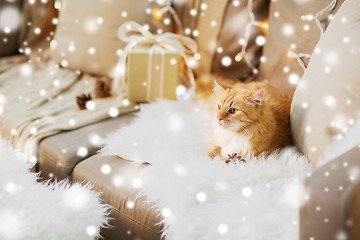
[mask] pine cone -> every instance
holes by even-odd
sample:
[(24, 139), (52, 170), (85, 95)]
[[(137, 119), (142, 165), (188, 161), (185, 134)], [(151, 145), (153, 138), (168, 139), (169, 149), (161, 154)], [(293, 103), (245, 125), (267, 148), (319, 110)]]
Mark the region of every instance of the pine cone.
[(92, 100), (91, 94), (82, 94), (76, 97), (76, 102), (80, 110), (82, 110), (86, 109), (86, 104), (87, 102)]
[(95, 88), (94, 87), (95, 98), (103, 98), (110, 97), (111, 95), (111, 84), (110, 79), (106, 77), (104, 77), (96, 79)]
[(231, 163), (236, 165), (238, 163), (242, 162), (246, 163), (245, 159), (241, 158), (243, 157), (237, 154), (238, 153), (234, 153), (232, 154), (228, 154), (228, 159), (226, 161), (227, 164)]

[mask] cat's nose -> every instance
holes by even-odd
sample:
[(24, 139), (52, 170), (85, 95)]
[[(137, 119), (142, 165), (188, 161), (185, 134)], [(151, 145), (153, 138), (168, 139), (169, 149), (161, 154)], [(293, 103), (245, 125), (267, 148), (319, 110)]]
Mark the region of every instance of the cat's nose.
[(222, 118), (218, 118), (218, 119), (220, 123), (223, 119)]

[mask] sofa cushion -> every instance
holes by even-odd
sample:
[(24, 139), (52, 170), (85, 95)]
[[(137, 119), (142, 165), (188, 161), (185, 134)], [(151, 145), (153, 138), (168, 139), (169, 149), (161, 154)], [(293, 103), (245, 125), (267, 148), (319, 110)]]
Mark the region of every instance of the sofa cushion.
[[(128, 124), (134, 119), (135, 115), (133, 114), (126, 114), (119, 117), (103, 121), (80, 128), (75, 130), (62, 132), (46, 138), (40, 142), (39, 149), (39, 156), (38, 169), (41, 173), (41, 175), (44, 179), (53, 178), (57, 180), (61, 180), (70, 176), (71, 172), (78, 162), (94, 154), (101, 147), (102, 141), (101, 139), (111, 132)], [(80, 152), (85, 150), (84, 154)]]
[(36, 58), (42, 53), (50, 47), (50, 42), (53, 38), (54, 32), (55, 31), (58, 14), (58, 10), (54, 8), (54, 4), (55, 0), (39, 1), (29, 1), (23, 0), (23, 8), (21, 26), (21, 30), (19, 34), (18, 40), (21, 47), (23, 51), (27, 54), (29, 53), (27, 48), (31, 49), (31, 57)]
[(94, 186), (94, 190), (102, 193), (100, 196), (106, 204), (110, 204), (114, 208), (110, 216), (115, 218), (110, 223), (113, 227), (103, 229), (101, 235), (108, 239), (121, 239), (125, 240), (129, 239), (147, 239), (151, 240), (160, 239), (161, 234), (160, 232), (163, 226), (158, 224), (161, 220), (159, 213), (144, 203), (144, 196), (139, 197), (140, 190), (136, 180), (138, 173), (147, 165), (122, 159), (116, 156), (103, 156), (95, 155), (77, 164), (71, 176), (73, 182), (80, 182), (89, 183)]
[[(329, 163), (315, 170), (310, 177), (306, 178), (304, 182), (304, 195), (300, 195), (299, 199), (305, 199), (302, 204), (299, 212), (300, 216), (300, 236), (299, 240), (320, 239), (360, 239), (360, 218), (359, 209), (360, 205), (359, 198), (359, 175), (348, 176), (350, 172), (356, 172), (349, 169), (357, 169), (360, 167), (359, 162), (360, 149), (356, 146), (344, 154), (334, 159)], [(344, 165), (345, 162), (349, 165)]]
[[(293, 0), (291, 1), (285, 0), (280, 1), (271, 1), (269, 17), (269, 30), (267, 34), (263, 55), (266, 60), (260, 64), (260, 79), (266, 79), (274, 85), (286, 91), (288, 96), (292, 96), (299, 80), (304, 72), (298, 63), (297, 60), (288, 56), (288, 52), (311, 54), (320, 37), (320, 31), (314, 21), (302, 21), (300, 16), (309, 15), (314, 15), (319, 11), (325, 8), (332, 1), (328, 0), (306, 1)], [(335, 9), (331, 12), (325, 12), (320, 19), (324, 23), (323, 28), (328, 22), (327, 17), (331, 14), (335, 14), (344, 0), (338, 0)], [(306, 63), (309, 59), (305, 59)]]
[(52, 43), (53, 48), (51, 52), (52, 58), (63, 66), (75, 70), (79, 70), (88, 73), (103, 75), (111, 75), (118, 60), (120, 54), (118, 50), (123, 48), (127, 44), (119, 40), (117, 35), (118, 29), (123, 22), (131, 20), (141, 24), (148, 24), (151, 32), (156, 33), (158, 26), (162, 31), (167, 32), (172, 30), (171, 24), (167, 25), (163, 25), (163, 19), (154, 19), (151, 14), (154, 9), (159, 7), (154, 1), (140, 0), (125, 1), (111, 0), (68, 0), (63, 2), (58, 25), (55, 35), (55, 42)]
[(356, 113), (360, 108), (360, 99), (359, 95), (360, 87), (359, 80), (360, 70), (359, 66), (360, 62), (360, 56), (359, 52), (360, 46), (360, 13), (358, 10), (360, 7), (360, 2), (356, 0), (347, 0), (342, 5), (319, 42), (312, 56), (308, 67), (295, 92), (292, 105), (291, 116), (291, 124), (294, 140), (299, 149), (308, 156), (309, 160), (316, 165), (319, 158), (323, 157), (325, 147), (331, 143), (333, 137), (341, 138), (343, 133), (353, 124), (356, 119)]

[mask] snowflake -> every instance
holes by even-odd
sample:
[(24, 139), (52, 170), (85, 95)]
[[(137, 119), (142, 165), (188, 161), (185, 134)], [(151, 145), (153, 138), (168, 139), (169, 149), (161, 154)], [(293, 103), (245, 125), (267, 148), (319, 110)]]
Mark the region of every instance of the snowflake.
[(132, 182), (133, 187), (136, 188), (140, 188), (142, 185), (142, 180), (139, 178), (135, 178)]
[(249, 187), (244, 187), (241, 192), (243, 193), (241, 194), (245, 197), (250, 197), (252, 194), (252, 189)]
[(86, 230), (87, 235), (92, 237), (96, 235), (98, 231), (98, 230), (95, 226), (91, 225), (87, 227)]
[(105, 175), (107, 175), (111, 173), (112, 169), (110, 165), (108, 164), (103, 164), (101, 167), (101, 172)]
[(165, 218), (170, 218), (168, 217), (172, 216), (172, 212), (170, 208), (165, 207), (165, 209), (164, 207), (161, 211), (162, 216)]
[(204, 192), (198, 192), (196, 196), (197, 201), (201, 202), (205, 202), (207, 199), (207, 194)]
[(220, 224), (217, 229), (220, 234), (224, 235), (228, 233), (229, 227), (225, 224)]
[(86, 147), (82, 146), (80, 147), (79, 147), (77, 151), (77, 155), (80, 157), (84, 157), (88, 155), (88, 149)]

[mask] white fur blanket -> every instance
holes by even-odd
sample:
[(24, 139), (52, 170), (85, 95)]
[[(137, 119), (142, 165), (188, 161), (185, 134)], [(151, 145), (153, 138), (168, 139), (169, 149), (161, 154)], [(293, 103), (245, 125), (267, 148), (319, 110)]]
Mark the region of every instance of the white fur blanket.
[(155, 208), (159, 210), (164, 218), (166, 239), (206, 240), (233, 239), (290, 240), (298, 238), (298, 230), (299, 226), (298, 215), (299, 202), (297, 193), (302, 180), (311, 169), (306, 158), (297, 152), (295, 148), (289, 148), (273, 154), (267, 158), (260, 157), (243, 164), (233, 165), (227, 165), (223, 161), (213, 160), (204, 153), (210, 143), (211, 125), (212, 118), (203, 104), (186, 102), (158, 101), (160, 102), (143, 106), (137, 118), (133, 124), (117, 131), (108, 136), (102, 154), (107, 155), (117, 155), (132, 160), (152, 163), (143, 170), (139, 176), (142, 182), (143, 192), (147, 196), (148, 202), (153, 203)]
[(100, 227), (107, 222), (107, 215), (109, 207), (101, 203), (98, 193), (93, 192), (88, 188), (79, 184), (71, 185), (65, 181), (55, 184), (43, 184), (37, 183), (37, 175), (29, 172), (29, 166), (26, 162), (26, 158), (23, 154), (13, 150), (10, 144), (0, 139), (0, 239), (9, 240), (48, 240), (52, 239), (61, 240), (67, 240), (71, 239), (82, 240), (94, 239), (98, 236)]

